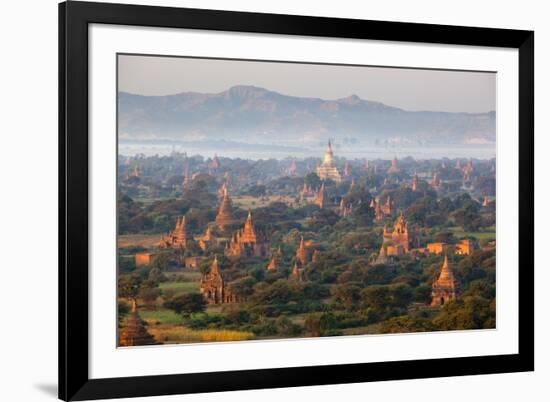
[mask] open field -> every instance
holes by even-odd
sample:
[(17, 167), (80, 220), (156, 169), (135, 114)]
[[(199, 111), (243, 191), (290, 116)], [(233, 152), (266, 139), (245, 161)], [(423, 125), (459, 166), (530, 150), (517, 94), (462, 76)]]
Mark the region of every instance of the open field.
[[(177, 271), (168, 271), (164, 273), (166, 277), (175, 282), (185, 282), (200, 281), (202, 274), (199, 269), (188, 268), (184, 268)], [(179, 279), (183, 277), (185, 279)]]
[(460, 227), (452, 227), (448, 229), (457, 237), (473, 237), (477, 239), (478, 240), (491, 240), (496, 238), (496, 234), (494, 230), (490, 231), (482, 232), (469, 232), (465, 231)]
[(133, 234), (129, 235), (119, 235), (117, 241), (119, 248), (134, 246), (139, 246), (147, 248), (153, 247), (158, 245), (161, 234)]
[(164, 324), (173, 325), (177, 325), (181, 323), (182, 317), (178, 314), (171, 310), (162, 308), (156, 309), (150, 309), (143, 308), (139, 310), (140, 317), (144, 320), (150, 325), (157, 325), (157, 323)]
[(244, 209), (252, 209), (257, 208), (264, 207), (274, 202), (294, 203), (296, 198), (288, 196), (267, 196), (263, 197), (245, 196), (236, 196), (232, 198), (233, 204), (238, 207)]

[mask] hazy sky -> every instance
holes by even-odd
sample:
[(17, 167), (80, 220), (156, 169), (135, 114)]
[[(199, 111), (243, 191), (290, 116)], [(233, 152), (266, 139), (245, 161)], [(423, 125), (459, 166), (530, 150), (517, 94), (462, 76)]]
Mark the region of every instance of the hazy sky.
[(158, 57), (120, 55), (119, 60), (119, 90), (142, 95), (166, 95), (189, 91), (208, 93), (219, 93), (235, 85), (252, 85), (294, 96), (333, 99), (343, 98), (354, 94), (366, 100), (376, 101), (408, 110), (421, 110), (463, 112), (486, 112), (496, 109), (496, 74), (490, 73), (406, 69), (399, 68), (342, 66), (288, 63)]

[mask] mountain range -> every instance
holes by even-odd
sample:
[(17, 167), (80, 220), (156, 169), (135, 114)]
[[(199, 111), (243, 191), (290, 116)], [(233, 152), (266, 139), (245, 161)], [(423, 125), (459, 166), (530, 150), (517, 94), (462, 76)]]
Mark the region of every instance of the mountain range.
[(495, 143), (496, 131), (496, 113), (492, 111), (485, 113), (460, 113), (429, 111), (409, 111), (368, 100), (362, 99), (355, 95), (335, 100), (289, 96), (258, 87), (238, 85), (216, 94), (188, 92), (162, 96), (147, 96), (118, 92), (119, 134), (121, 141), (160, 140), (187, 141), (213, 141), (225, 139), (252, 144), (279, 144), (289, 146), (303, 146), (325, 142), (327, 138), (349, 144), (436, 145), (482, 145)]

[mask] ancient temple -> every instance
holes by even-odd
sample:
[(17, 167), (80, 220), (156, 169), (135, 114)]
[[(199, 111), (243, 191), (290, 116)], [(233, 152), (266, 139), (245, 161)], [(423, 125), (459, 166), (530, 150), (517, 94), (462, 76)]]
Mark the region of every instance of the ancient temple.
[(355, 189), (355, 184), (356, 186), (355, 179), (356, 178), (352, 178), (349, 189), (348, 188), (348, 193), (352, 193)]
[(124, 326), (120, 331), (119, 336), (119, 346), (129, 346), (152, 345), (157, 344), (153, 336), (147, 331), (146, 324), (140, 317), (137, 311), (137, 306), (135, 301), (132, 302), (132, 310), (129, 316), (125, 321)]
[(411, 244), (413, 241), (413, 234), (409, 232), (408, 225), (402, 213), (401, 212), (394, 225), (392, 231), (388, 230), (387, 225), (384, 226), (382, 247), (387, 256), (402, 255), (410, 252), (411, 248)]
[(455, 278), (452, 270), (449, 264), (447, 255), (445, 255), (444, 262), (438, 277), (432, 282), (432, 299), (431, 306), (441, 306), (450, 300), (454, 300), (459, 292), (459, 285)]
[(393, 204), (390, 196), (388, 195), (386, 199), (386, 201), (381, 207), (382, 212), (386, 215), (391, 215), (393, 211)]
[(218, 190), (218, 198), (221, 200), (223, 200), (224, 195), (227, 193), (228, 193), (228, 186), (226, 181), (224, 181), (222, 185)]
[(204, 251), (208, 248), (216, 244), (217, 243), (217, 239), (215, 237), (212, 233), (212, 231), (211, 226), (207, 226), (207, 228), (203, 236), (202, 236), (198, 239), (199, 241), (199, 247)]
[(462, 170), (461, 162), (460, 159), (457, 159), (455, 165), (455, 169), (460, 170)]
[(326, 192), (324, 182), (323, 182), (320, 187), (317, 195), (314, 201), (314, 204), (318, 205), (321, 209), (325, 207), (327, 203), (327, 197), (328, 199)]
[(291, 162), (291, 163), (287, 169), (286, 170), (286, 174), (290, 176), (294, 176), (296, 174), (297, 168), (296, 161), (293, 159)]
[(389, 260), (386, 253), (386, 249), (384, 245), (384, 243), (381, 247), (380, 251), (374, 263), (374, 264), (379, 265), (387, 264), (389, 261)]
[(374, 208), (375, 221), (380, 221), (384, 219), (385, 218), (385, 214), (383, 212), (379, 202), (378, 201), (373, 199), (371, 202), (372, 206), (373, 210)]
[(389, 174), (398, 173), (400, 170), (398, 166), (398, 161), (396, 157), (394, 157), (391, 163), (391, 165), (387, 172)]
[(209, 165), (209, 172), (212, 173), (216, 171), (219, 167), (220, 166), (217, 154), (215, 154)]
[(306, 249), (304, 239), (302, 235), (301, 240), (299, 246), (296, 251), (296, 257), (297, 261), (299, 261), (302, 266), (306, 265), (309, 260), (308, 257), (308, 250)]
[(219, 207), (217, 215), (215, 219), (216, 224), (222, 231), (229, 225), (233, 223), (233, 219), (231, 211), (231, 200), (228, 193), (227, 186), (223, 186), (223, 195), (222, 200)]
[(295, 263), (291, 272), (290, 279), (297, 281), (302, 281), (302, 270), (299, 268), (297, 263)]
[(189, 176), (187, 174), (183, 176), (185, 177), (184, 178), (182, 182), (182, 187), (185, 189), (189, 188), (190, 184)]
[(436, 190), (440, 188), (441, 186), (441, 181), (438, 176), (437, 172), (434, 172), (432, 177), (431, 184), (432, 188), (436, 189)]
[(342, 198), (339, 205), (338, 210), (339, 215), (343, 217), (346, 217), (351, 215), (353, 211), (353, 205), (354, 204), (350, 203), (346, 205), (343, 198)]
[(383, 220), (386, 216), (390, 216), (393, 212), (393, 204), (389, 195), (388, 196), (384, 204), (381, 204), (378, 198), (371, 200), (370, 207), (374, 209), (375, 221), (379, 221)]
[(345, 177), (349, 177), (350, 175), (350, 168), (348, 163), (346, 163), (344, 168), (343, 175)]
[(463, 239), (458, 242), (455, 246), (454, 250), (455, 254), (462, 255), (470, 255), (473, 253), (477, 246), (477, 244), (473, 241), (469, 239)]
[(277, 261), (275, 256), (273, 256), (270, 261), (268, 265), (267, 266), (267, 270), (269, 271), (273, 271), (277, 269)]
[(321, 180), (330, 179), (338, 183), (342, 180), (338, 170), (334, 164), (333, 157), (333, 152), (330, 140), (329, 139), (327, 148), (324, 155), (323, 161), (317, 168), (317, 174)]
[(305, 199), (313, 194), (314, 194), (310, 186), (309, 186), (304, 182), (303, 188), (301, 190), (299, 195), (300, 201), (301, 202), (303, 202)]
[(253, 223), (251, 211), (249, 212), (243, 228), (234, 233), (226, 247), (225, 254), (229, 256), (266, 256), (268, 251), (268, 244), (264, 237), (256, 233)]
[(418, 181), (418, 177), (416, 173), (415, 171), (415, 173), (412, 180), (412, 187), (411, 185), (412, 191), (417, 191)]
[(175, 228), (164, 236), (162, 236), (158, 247), (165, 248), (186, 248), (188, 241), (192, 239), (191, 235), (188, 232), (185, 220), (185, 216), (177, 218), (177, 219)]
[(363, 167), (363, 168), (365, 171), (369, 171), (370, 167), (369, 162), (369, 160), (365, 160)]
[(230, 290), (228, 289), (224, 280), (219, 270), (217, 255), (216, 255), (211, 265), (210, 270), (207, 274), (202, 277), (199, 291), (209, 304), (222, 304), (242, 301), (239, 298), (232, 294)]
[(466, 165), (463, 170), (463, 174), (464, 178), (465, 181), (470, 180), (474, 170), (473, 165), (472, 159), (469, 159)]
[(185, 189), (189, 188), (190, 182), (189, 168), (189, 164), (186, 164), (186, 166), (184, 172), (184, 177), (182, 183), (182, 187)]

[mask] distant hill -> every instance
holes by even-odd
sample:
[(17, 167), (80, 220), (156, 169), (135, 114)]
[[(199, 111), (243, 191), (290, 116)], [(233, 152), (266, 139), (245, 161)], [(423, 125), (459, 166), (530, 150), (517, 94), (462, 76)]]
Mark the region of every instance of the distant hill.
[(325, 142), (328, 137), (348, 144), (363, 143), (415, 145), (494, 144), (496, 129), (495, 112), (481, 113), (456, 113), (425, 111), (413, 112), (362, 99), (354, 95), (336, 100), (327, 100), (289, 96), (253, 86), (235, 86), (218, 94), (187, 92), (163, 96), (144, 96), (119, 92), (120, 135), (122, 140), (155, 140), (209, 141), (221, 139), (260, 144), (276, 143), (287, 146), (303, 146)]

